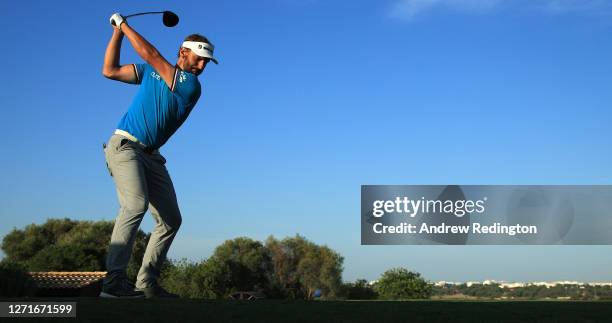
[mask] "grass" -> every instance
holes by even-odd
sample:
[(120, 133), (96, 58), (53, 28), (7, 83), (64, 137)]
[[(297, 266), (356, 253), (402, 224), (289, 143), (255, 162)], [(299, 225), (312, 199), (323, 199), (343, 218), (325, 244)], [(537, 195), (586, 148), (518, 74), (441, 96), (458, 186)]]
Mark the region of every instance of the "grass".
[[(197, 300), (181, 299), (138, 299), (126, 300), (91, 298), (14, 298), (1, 301), (77, 301), (77, 319), (64, 319), (73, 322), (219, 322), (475, 322), (607, 322), (612, 318), (612, 302), (566, 301), (332, 301), (290, 301), (286, 300), (236, 301)], [(17, 321), (42, 321), (38, 319), (20, 319)], [(14, 322), (16, 319), (0, 318), (1, 320)]]

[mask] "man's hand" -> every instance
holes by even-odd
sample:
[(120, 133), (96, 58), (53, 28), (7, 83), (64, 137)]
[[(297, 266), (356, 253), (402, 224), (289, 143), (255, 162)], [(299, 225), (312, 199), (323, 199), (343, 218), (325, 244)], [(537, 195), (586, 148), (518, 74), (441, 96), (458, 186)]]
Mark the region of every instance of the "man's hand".
[(121, 30), (121, 24), (124, 23), (128, 23), (120, 13), (114, 13), (110, 18), (110, 24)]

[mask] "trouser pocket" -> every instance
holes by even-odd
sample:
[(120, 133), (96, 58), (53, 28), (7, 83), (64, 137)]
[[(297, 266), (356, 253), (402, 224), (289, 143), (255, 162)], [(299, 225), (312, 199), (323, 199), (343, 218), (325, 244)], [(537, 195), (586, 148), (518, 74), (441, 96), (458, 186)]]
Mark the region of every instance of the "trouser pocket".
[(120, 150), (124, 149), (124, 146), (129, 145), (129, 140), (124, 138), (125, 139), (121, 139), (117, 148), (117, 151), (122, 151)]
[(104, 143), (102, 144), (104, 157), (105, 161), (105, 164), (110, 176), (112, 177), (113, 175), (108, 163), (107, 152), (107, 147), (106, 143)]

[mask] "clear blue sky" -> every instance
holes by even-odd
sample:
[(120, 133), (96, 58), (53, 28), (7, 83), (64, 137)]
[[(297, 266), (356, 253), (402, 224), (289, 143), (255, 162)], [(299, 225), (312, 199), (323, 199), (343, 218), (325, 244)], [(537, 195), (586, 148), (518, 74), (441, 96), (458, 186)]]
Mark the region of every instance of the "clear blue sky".
[[(4, 75), (0, 80), (2, 114), (0, 208), (0, 237), (16, 227), (60, 217), (87, 220), (113, 220), (118, 208), (114, 186), (105, 167), (101, 144), (108, 139), (138, 88), (102, 78), (101, 71), (104, 51), (112, 31), (107, 18), (115, 11), (125, 14), (154, 10), (173, 10), (182, 18), (177, 28), (164, 28), (159, 17), (137, 17), (129, 22), (172, 62), (183, 37), (192, 32), (204, 33), (214, 42), (221, 65), (210, 65), (200, 77), (204, 93), (186, 123), (163, 148), (185, 221), (170, 251), (170, 258), (206, 259), (220, 242), (242, 235), (263, 241), (270, 234), (280, 238), (298, 233), (317, 243), (328, 245), (345, 256), (344, 280), (375, 279), (386, 269), (400, 265), (420, 272), (430, 280), (553, 280), (612, 281), (612, 246), (360, 246), (360, 184), (611, 184), (612, 178), (610, 131), (612, 96), (612, 7), (607, 1), (513, 0), (399, 0), (375, 1), (266, 0), (256, 1), (127, 2), (123, 1), (1, 1)], [(122, 63), (140, 62), (126, 39), (122, 51)], [(142, 228), (149, 232), (153, 222), (148, 214)]]

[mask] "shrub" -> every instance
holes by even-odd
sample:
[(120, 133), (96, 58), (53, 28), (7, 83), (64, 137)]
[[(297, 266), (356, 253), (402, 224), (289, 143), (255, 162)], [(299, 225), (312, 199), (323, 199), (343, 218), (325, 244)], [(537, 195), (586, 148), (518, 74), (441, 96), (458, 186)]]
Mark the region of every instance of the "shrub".
[(432, 290), (431, 285), (422, 278), (419, 273), (409, 271), (404, 268), (395, 268), (384, 272), (379, 280), (375, 285), (376, 290), (382, 299), (426, 299), (430, 297)]

